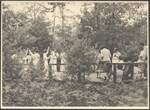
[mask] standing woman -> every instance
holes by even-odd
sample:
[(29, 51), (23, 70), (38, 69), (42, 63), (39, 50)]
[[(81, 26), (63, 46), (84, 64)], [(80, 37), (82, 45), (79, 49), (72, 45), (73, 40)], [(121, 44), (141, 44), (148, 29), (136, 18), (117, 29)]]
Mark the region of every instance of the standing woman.
[(39, 66), (40, 60), (40, 56), (37, 50), (33, 53), (32, 53), (30, 49), (29, 51), (31, 55), (33, 60), (33, 64), (36, 70)]
[(50, 62), (52, 73), (53, 74), (56, 72), (57, 68), (56, 69), (57, 66), (53, 64), (56, 64), (57, 62), (57, 57), (55, 51), (52, 51), (50, 57)]
[(44, 64), (44, 68), (43, 73), (44, 71), (47, 79), (49, 75), (49, 65), (48, 61), (50, 58), (48, 56), (49, 50), (49, 46), (47, 50), (45, 48), (43, 55)]
[(27, 49), (26, 56), (26, 60), (27, 64), (30, 64), (32, 60), (32, 57), (29, 51), (29, 49)]

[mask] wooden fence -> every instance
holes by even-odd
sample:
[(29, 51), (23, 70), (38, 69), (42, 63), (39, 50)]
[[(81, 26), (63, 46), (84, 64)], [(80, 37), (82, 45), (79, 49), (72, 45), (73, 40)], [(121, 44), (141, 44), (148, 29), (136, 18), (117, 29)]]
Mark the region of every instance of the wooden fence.
[(141, 65), (145, 64), (143, 65), (147, 66), (147, 62), (125, 62), (123, 63), (111, 63), (109, 64), (113, 65), (113, 71), (114, 69), (113, 76), (113, 82), (116, 83), (117, 78), (117, 74), (116, 67), (118, 64), (121, 65), (119, 64), (124, 65), (130, 65), (131, 69), (131, 77), (133, 80), (134, 70), (135, 63), (136, 65), (140, 65), (143, 64)]
[[(131, 69), (131, 79), (133, 79), (134, 71), (134, 67), (135, 65), (139, 65), (143, 64), (141, 65), (145, 64), (143, 65), (147, 66), (147, 62), (131, 62), (117, 63), (111, 63), (113, 62), (109, 63), (108, 64), (112, 65), (113, 69), (113, 82), (116, 83), (117, 79), (117, 73), (116, 68), (117, 70), (117, 65), (130, 65)], [(87, 64), (89, 65), (93, 65), (94, 67), (93, 73), (94, 71), (95, 73), (96, 67), (96, 66), (100, 65), (96, 63), (92, 63), (94, 64)], [(60, 66), (63, 65), (68, 65), (66, 64), (49, 64), (52, 65)]]
[[(131, 78), (133, 79), (134, 71), (134, 67), (135, 65), (139, 65), (143, 64), (141, 65), (145, 64), (143, 65), (147, 66), (147, 62), (126, 62), (122, 63), (107, 63), (111, 65), (112, 65), (113, 69), (113, 82), (116, 83), (117, 77), (117, 73), (116, 68), (117, 70), (117, 65), (131, 65), (129, 66), (133, 69), (130, 70), (132, 70), (131, 74)], [(56, 67), (58, 72), (59, 72), (57, 67), (59, 67), (60, 69), (61, 65), (67, 65), (67, 63), (58, 63), (60, 64), (57, 63), (55, 64), (49, 64), (51, 65), (49, 66), (54, 65), (58, 66)], [(96, 68), (96, 66), (100, 65), (98, 63), (95, 63), (91, 64), (87, 64), (93, 66), (94, 67), (93, 72), (95, 72)], [(86, 63), (85, 65), (87, 65)], [(61, 73), (61, 70), (60, 71)]]

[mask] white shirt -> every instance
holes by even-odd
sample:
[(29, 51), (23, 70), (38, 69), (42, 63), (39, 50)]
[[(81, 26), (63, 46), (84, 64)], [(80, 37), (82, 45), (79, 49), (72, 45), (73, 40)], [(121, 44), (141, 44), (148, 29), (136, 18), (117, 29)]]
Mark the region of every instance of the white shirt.
[(52, 52), (50, 56), (50, 64), (56, 64), (58, 62), (56, 60), (57, 58), (54, 52)]
[(43, 53), (44, 66), (45, 68), (48, 67), (48, 58), (46, 53)]
[(110, 59), (111, 55), (110, 50), (109, 50), (105, 48), (104, 47), (101, 51), (101, 54), (103, 58), (103, 61), (110, 61)]
[(112, 61), (117, 63), (118, 61), (119, 63), (119, 58), (121, 55), (121, 53), (117, 51), (118, 52), (114, 52), (113, 55)]
[(43, 59), (44, 61), (48, 59), (47, 54), (45, 53), (43, 53)]
[(31, 63), (32, 59), (32, 56), (30, 55), (26, 55), (28, 56), (23, 57), (23, 61), (26, 65), (27, 64)]
[(144, 61), (146, 60), (146, 54), (145, 50), (142, 50), (140, 53), (139, 57), (142, 58), (139, 60)]
[(34, 64), (38, 64), (38, 63), (40, 59), (40, 55), (38, 53), (34, 53), (36, 54), (33, 54), (33, 62)]

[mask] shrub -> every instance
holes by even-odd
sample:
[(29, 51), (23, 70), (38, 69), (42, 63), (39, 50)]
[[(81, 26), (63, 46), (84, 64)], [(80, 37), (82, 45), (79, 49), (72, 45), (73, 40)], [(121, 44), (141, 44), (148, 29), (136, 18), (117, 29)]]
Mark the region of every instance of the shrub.
[(21, 77), (20, 73), (21, 71), (21, 66), (18, 61), (17, 59), (11, 59), (10, 55), (6, 55), (8, 56), (4, 56), (5, 60), (3, 60), (3, 81), (8, 82), (12, 82), (17, 83), (17, 82)]
[(95, 59), (94, 61), (94, 54), (93, 54), (90, 52), (91, 50), (89, 46), (85, 44), (87, 43), (82, 40), (79, 41), (78, 39), (77, 41), (68, 52), (67, 60), (68, 64), (68, 68), (67, 66), (68, 71), (72, 76), (73, 77), (78, 79), (78, 81), (82, 81), (83, 79), (81, 78), (82, 74), (84, 76), (85, 73), (88, 72), (92, 71), (92, 67), (91, 64), (94, 63)]

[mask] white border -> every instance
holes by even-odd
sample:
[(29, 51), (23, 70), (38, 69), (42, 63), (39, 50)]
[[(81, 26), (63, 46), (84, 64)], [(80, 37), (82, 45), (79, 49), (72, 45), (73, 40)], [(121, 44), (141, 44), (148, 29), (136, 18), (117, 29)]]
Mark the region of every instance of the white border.
[[(24, 107), (26, 106), (22, 107), (13, 107), (9, 106), (5, 107), (2, 105), (2, 39), (3, 41), (2, 36), (2, 15), (3, 11), (2, 11), (1, 12), (1, 108), (4, 109), (72, 109), (70, 108), (75, 109), (149, 109), (149, 73), (148, 76), (147, 84), (148, 86), (148, 106), (146, 107), (137, 107), (139, 106), (135, 107), (137, 106), (133, 107), (120, 107), (122, 106), (118, 107), (97, 107), (99, 106), (93, 107), (40, 107), (42, 106), (38, 107), (26, 107), (28, 106)], [(84, 2), (89, 3), (113, 3), (111, 2), (119, 3), (123, 3), (121, 2), (126, 3), (148, 3), (148, 7), (150, 6), (149, 5), (148, 1), (1, 1), (1, 10), (2, 10), (2, 4), (4, 2), (20, 2), (24, 3), (23, 2), (35, 3), (39, 2), (37, 3), (50, 2), (65, 2), (80, 3), (86, 3)], [(149, 15), (148, 11), (149, 13), (149, 8), (148, 8), (147, 15), (148, 22), (147, 27), (147, 37), (148, 53), (148, 62), (149, 62)], [(149, 72), (149, 68), (148, 69), (148, 74)], [(149, 63), (148, 63), (148, 67), (149, 67)]]

